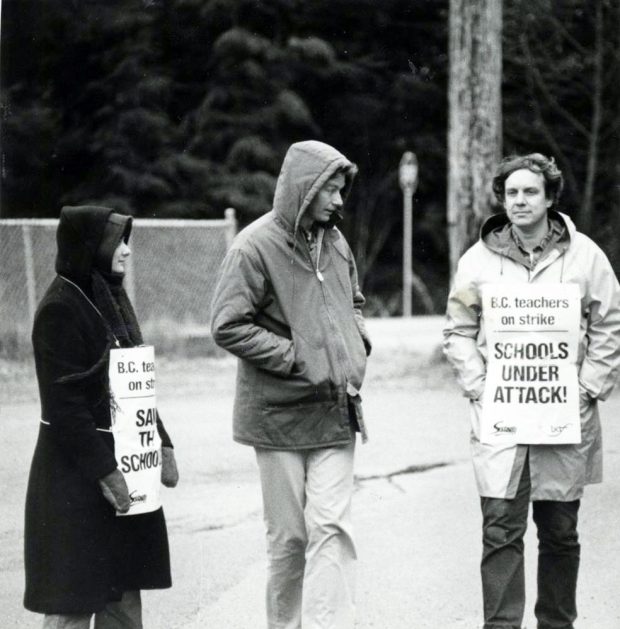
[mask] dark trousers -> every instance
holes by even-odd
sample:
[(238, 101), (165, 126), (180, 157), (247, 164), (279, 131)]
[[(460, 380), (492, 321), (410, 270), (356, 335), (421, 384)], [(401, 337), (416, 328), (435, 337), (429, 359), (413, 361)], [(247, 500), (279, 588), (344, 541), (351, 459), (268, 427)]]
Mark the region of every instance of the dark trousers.
[[(520, 629), (524, 611), (525, 593), (523, 538), (526, 530), (531, 486), (528, 461), (526, 461), (515, 499), (481, 498), (483, 518), (483, 553), (481, 565), (485, 622), (484, 629)], [(577, 531), (577, 517), (580, 501), (571, 502), (533, 501), (533, 519), (537, 526), (539, 545), (537, 582), (538, 590), (535, 611), (538, 629), (573, 629), (573, 623), (576, 618), (576, 587), (580, 556), (580, 548)]]

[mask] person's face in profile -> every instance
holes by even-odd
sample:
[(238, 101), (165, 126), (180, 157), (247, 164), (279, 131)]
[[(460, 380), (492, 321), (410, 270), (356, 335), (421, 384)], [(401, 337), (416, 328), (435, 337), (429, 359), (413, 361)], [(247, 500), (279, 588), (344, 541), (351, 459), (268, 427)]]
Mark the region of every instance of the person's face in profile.
[(320, 224), (329, 222), (333, 213), (341, 209), (343, 205), (343, 200), (341, 194), (345, 186), (346, 182), (344, 174), (339, 173), (327, 181), (316, 194), (306, 212), (306, 216), (310, 225), (315, 222)]
[(126, 270), (126, 263), (128, 259), (131, 254), (131, 251), (127, 243), (123, 239), (121, 241), (115, 250), (112, 258), (111, 269), (113, 273), (125, 274)]

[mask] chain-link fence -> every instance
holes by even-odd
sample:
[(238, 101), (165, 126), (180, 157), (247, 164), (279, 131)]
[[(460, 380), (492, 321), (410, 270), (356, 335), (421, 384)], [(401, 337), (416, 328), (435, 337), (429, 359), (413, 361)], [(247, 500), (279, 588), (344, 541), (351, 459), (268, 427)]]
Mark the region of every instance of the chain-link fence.
[[(229, 209), (222, 220), (190, 220), (134, 219), (130, 244), (132, 251), (125, 281), (125, 285), (137, 312), (146, 342), (155, 344), (158, 351), (202, 352), (210, 349), (208, 330), (211, 303), (217, 270), (237, 229), (234, 209)], [(0, 223), (0, 248), (1, 254), (0, 275), (0, 357), (13, 358), (25, 356), (31, 351), (30, 334), (36, 306), (54, 276), (57, 219), (2, 219)]]

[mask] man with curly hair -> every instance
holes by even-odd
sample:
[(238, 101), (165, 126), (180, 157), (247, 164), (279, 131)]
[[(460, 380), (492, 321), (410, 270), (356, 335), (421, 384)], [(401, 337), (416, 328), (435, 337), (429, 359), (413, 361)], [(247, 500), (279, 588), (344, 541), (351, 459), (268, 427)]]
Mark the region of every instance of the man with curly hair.
[[(539, 629), (572, 629), (577, 616), (576, 589), (580, 552), (577, 529), (578, 510), (585, 485), (602, 481), (602, 446), (598, 402), (608, 398), (617, 378), (620, 355), (620, 288), (607, 257), (591, 239), (577, 231), (571, 219), (555, 209), (563, 187), (563, 177), (553, 160), (538, 153), (505, 158), (500, 164), (493, 181), (493, 190), (506, 212), (490, 217), (482, 226), (480, 240), (462, 256), (448, 301), (444, 348), (470, 405), (472, 426), (471, 447), (483, 518), (483, 551), (481, 565), (485, 629), (519, 629), (523, 620), (525, 595), (523, 549), (530, 500), (539, 538), (536, 614)], [(575, 308), (580, 311), (577, 359), (581, 437), (580, 443), (553, 444), (493, 442), (481, 438), (481, 422), (489, 356), (485, 335), (485, 302), (481, 296), (484, 286), (508, 284), (516, 296), (521, 285), (539, 285), (543, 294), (549, 285), (567, 285), (575, 294)], [(541, 342), (553, 342), (550, 331), (536, 332)]]

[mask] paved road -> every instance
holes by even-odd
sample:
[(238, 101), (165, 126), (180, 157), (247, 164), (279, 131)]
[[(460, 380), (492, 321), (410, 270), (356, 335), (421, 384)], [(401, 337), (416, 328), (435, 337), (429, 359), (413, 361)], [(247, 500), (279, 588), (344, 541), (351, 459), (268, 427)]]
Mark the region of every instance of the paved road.
[[(354, 501), (358, 548), (358, 629), (473, 629), (481, 624), (478, 561), (480, 550), (480, 516), (468, 452), (468, 431), (465, 405), (445, 367), (434, 360), (442, 320), (435, 317), (406, 321), (370, 321), (375, 347), (365, 394), (365, 409), (371, 429), (371, 442), (358, 448), (356, 467), (358, 485)], [(234, 365), (233, 361), (163, 362), (158, 372), (160, 408), (174, 439), (181, 467), (182, 484), (164, 495), (171, 542), (174, 587), (169, 591), (145, 593), (145, 628), (150, 629), (259, 629), (264, 626), (265, 548), (258, 481), (252, 450), (230, 442), (230, 411)], [(579, 629), (620, 629), (619, 569), (620, 561), (620, 394), (604, 404), (606, 484), (588, 488), (581, 515), (583, 554), (579, 593)], [(0, 481), (6, 492), (0, 524), (0, 590), (2, 610), (0, 628), (39, 628), (40, 618), (21, 609), (23, 582), (21, 551), (23, 495), (33, 440), (36, 405), (25, 396), (24, 401), (0, 407), (5, 438), (0, 463)], [(535, 533), (530, 529), (527, 541), (528, 614), (526, 626), (533, 629)]]

